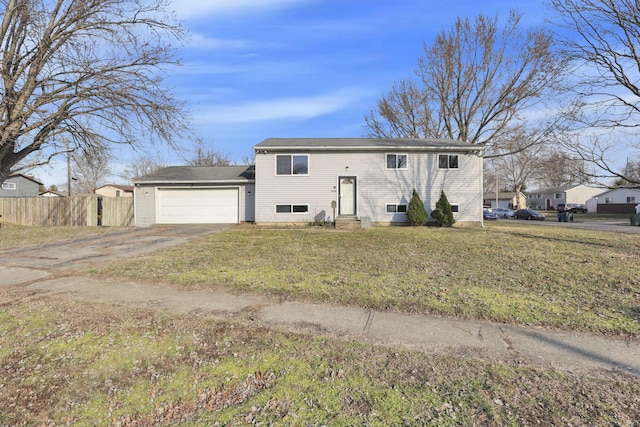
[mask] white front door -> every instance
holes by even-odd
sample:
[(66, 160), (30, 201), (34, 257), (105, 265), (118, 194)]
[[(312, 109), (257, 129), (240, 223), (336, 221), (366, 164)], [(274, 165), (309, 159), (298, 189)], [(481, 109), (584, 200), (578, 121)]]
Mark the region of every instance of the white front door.
[(339, 177), (339, 215), (349, 216), (356, 215), (356, 177)]

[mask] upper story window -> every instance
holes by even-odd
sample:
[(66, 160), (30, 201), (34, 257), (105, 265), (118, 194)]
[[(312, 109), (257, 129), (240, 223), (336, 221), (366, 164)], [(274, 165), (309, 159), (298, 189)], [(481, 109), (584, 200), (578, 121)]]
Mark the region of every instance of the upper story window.
[(459, 167), (458, 154), (440, 154), (438, 157), (438, 169), (458, 169)]
[(629, 196), (625, 199), (627, 199), (627, 203), (635, 203), (636, 201), (636, 200), (635, 196)]
[(305, 154), (306, 155), (276, 155), (276, 175), (308, 175), (309, 165), (309, 156)]
[(554, 197), (555, 199), (559, 199), (562, 198), (562, 194), (558, 193), (555, 193)]
[(389, 153), (391, 154), (386, 154), (386, 169), (407, 169), (408, 167), (407, 154)]
[(16, 183), (14, 182), (5, 182), (3, 183), (2, 184), (2, 189), (5, 190), (16, 190)]

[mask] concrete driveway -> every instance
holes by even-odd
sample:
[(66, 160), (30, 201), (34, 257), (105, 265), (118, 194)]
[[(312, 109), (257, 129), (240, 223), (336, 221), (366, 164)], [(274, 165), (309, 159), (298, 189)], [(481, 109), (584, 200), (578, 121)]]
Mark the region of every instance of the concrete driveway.
[(461, 355), (488, 360), (523, 364), (566, 371), (589, 373), (622, 373), (640, 377), (640, 343), (587, 334), (477, 321), (468, 321), (434, 316), (379, 312), (359, 308), (289, 301), (278, 301), (260, 296), (238, 295), (216, 290), (186, 291), (159, 284), (153, 285), (114, 280), (97, 280), (83, 276), (79, 270), (98, 263), (120, 258), (128, 258), (180, 244), (199, 236), (224, 230), (225, 226), (187, 226), (183, 227), (155, 227), (148, 229), (130, 229), (97, 237), (0, 252), (0, 292), (14, 292), (35, 291), (76, 300), (124, 304), (185, 314), (197, 314), (228, 320), (241, 321), (245, 324), (301, 333), (333, 336), (376, 344), (413, 349), (426, 352)]
[(121, 229), (101, 235), (95, 235), (76, 239), (29, 247), (0, 251), (0, 266), (20, 266), (31, 269), (42, 269), (49, 270), (59, 268), (67, 268), (80, 269), (111, 260), (139, 256), (169, 247), (176, 246), (203, 235), (228, 229), (230, 225), (219, 224), (215, 225), (198, 225), (158, 226), (146, 228), (131, 228)]

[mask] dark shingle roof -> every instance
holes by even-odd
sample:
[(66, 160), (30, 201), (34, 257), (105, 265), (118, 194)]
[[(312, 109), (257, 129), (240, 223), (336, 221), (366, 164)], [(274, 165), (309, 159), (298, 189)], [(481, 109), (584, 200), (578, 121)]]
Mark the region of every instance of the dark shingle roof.
[(484, 146), (459, 141), (450, 139), (424, 139), (402, 138), (268, 138), (253, 147), (257, 150), (276, 149), (295, 149), (334, 150), (355, 151), (360, 150), (367, 151), (379, 149), (402, 149), (431, 150), (452, 150), (475, 151), (484, 151)]
[(246, 182), (254, 180), (254, 166), (242, 165), (244, 166), (177, 166), (167, 167), (150, 174), (133, 179), (134, 183), (163, 183), (167, 182), (174, 183), (186, 183), (233, 182)]

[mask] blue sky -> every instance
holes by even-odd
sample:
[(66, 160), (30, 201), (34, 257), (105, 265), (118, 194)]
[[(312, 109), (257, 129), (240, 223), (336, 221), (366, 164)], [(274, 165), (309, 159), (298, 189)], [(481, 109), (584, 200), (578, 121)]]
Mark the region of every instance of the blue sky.
[[(167, 84), (187, 105), (192, 117), (192, 127), (196, 135), (236, 162), (251, 154), (253, 145), (268, 137), (365, 137), (364, 117), (395, 81), (411, 76), (423, 49), (423, 42), (430, 43), (438, 32), (451, 26), (458, 16), (474, 17), (479, 13), (506, 18), (511, 8), (523, 12), (525, 25), (543, 25), (546, 11), (543, 0), (289, 0), (175, 0), (174, 9), (191, 35), (180, 55), (184, 65), (168, 76)], [(155, 157), (168, 164), (180, 164), (181, 160), (168, 147), (156, 146), (150, 150), (136, 153), (128, 149), (119, 150), (112, 166), (115, 176), (129, 162), (141, 157)], [(65, 185), (66, 170), (63, 164), (55, 163), (50, 167), (35, 172), (46, 185)], [(125, 183), (123, 178), (111, 177), (110, 182)]]

